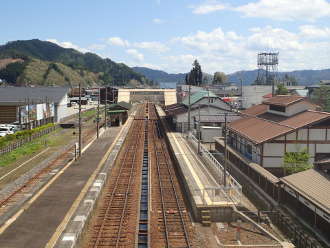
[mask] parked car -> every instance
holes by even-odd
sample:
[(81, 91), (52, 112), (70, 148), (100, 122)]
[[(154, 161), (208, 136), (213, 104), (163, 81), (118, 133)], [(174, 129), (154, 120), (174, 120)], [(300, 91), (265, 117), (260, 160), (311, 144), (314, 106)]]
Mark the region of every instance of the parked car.
[(19, 125), (13, 124), (7, 124), (6, 126), (10, 127), (12, 129), (10, 130), (14, 132), (14, 133), (20, 130), (20, 129)]
[(1, 125), (0, 128), (1, 137), (2, 137), (9, 134), (14, 134), (13, 127), (12, 127), (5, 125)]

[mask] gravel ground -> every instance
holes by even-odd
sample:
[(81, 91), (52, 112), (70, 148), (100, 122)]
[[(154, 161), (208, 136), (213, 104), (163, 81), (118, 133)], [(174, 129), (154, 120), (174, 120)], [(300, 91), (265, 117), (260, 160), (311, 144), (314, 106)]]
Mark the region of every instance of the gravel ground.
[(74, 140), (68, 144), (56, 152), (55, 152), (49, 157), (45, 160), (35, 166), (30, 170), (28, 171), (12, 182), (7, 184), (0, 192), (0, 201), (7, 197), (10, 194), (25, 184), (26, 184), (29, 179), (36, 175), (39, 171), (43, 169), (52, 161), (71, 146), (74, 144)]
[[(237, 239), (237, 230), (239, 226), (240, 226), (240, 240), (241, 244), (246, 245), (273, 245), (275, 246), (279, 244), (267, 235), (264, 234), (253, 226), (252, 224), (248, 223), (240, 223), (240, 225), (238, 223), (230, 223), (229, 225), (226, 223), (219, 223), (217, 228), (215, 224), (213, 229), (219, 240), (222, 244), (227, 245), (233, 245), (238, 244)], [(271, 230), (266, 224), (260, 224), (269, 231)]]

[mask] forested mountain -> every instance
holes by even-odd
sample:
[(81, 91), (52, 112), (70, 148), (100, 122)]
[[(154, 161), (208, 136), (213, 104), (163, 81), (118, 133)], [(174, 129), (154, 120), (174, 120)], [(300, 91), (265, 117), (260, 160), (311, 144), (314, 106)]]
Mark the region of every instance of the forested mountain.
[(170, 74), (166, 72), (160, 70), (156, 70), (144, 67), (132, 67), (132, 69), (136, 72), (141, 74), (147, 77), (148, 79), (153, 80), (159, 82), (184, 82), (186, 73)]
[[(322, 80), (330, 80), (330, 69), (325, 69), (323, 70), (300, 70), (289, 72), (280, 72), (279, 71), (278, 76), (280, 79), (287, 75), (296, 79), (298, 83), (298, 85), (309, 85), (316, 84)], [(231, 82), (240, 82), (240, 78), (241, 78), (244, 85), (249, 85), (253, 83), (257, 77), (258, 73), (258, 70), (253, 70), (251, 71), (242, 71), (233, 73), (228, 75), (228, 81)]]
[(86, 85), (101, 84), (108, 84), (125, 85), (131, 81), (142, 84), (151, 84), (152, 82), (142, 75), (134, 71), (129, 67), (121, 63), (116, 63), (109, 59), (103, 59), (97, 55), (92, 53), (82, 53), (73, 49), (67, 49), (50, 42), (33, 39), (35, 40), (16, 41), (10, 42), (5, 45), (0, 46), (0, 59), (20, 59), (22, 60), (7, 64), (4, 68), (0, 69), (0, 79), (5, 79), (8, 83), (15, 84), (66, 85), (78, 84), (80, 82)]
[[(321, 80), (330, 80), (330, 69), (325, 69), (323, 70), (301, 70), (289, 72), (279, 72), (278, 76), (281, 80), (286, 75), (293, 77), (296, 79), (299, 85), (309, 85), (317, 83)], [(170, 74), (160, 70), (155, 70), (143, 67), (133, 67), (133, 70), (144, 75), (148, 78), (155, 81), (160, 82), (184, 82), (186, 73)], [(250, 71), (241, 71), (226, 75), (228, 76), (227, 81), (229, 82), (240, 83), (241, 78), (244, 85), (249, 85), (253, 83), (256, 79), (258, 74), (258, 70), (252, 70)], [(207, 82), (211, 83), (213, 76), (207, 73), (203, 73), (203, 82)]]

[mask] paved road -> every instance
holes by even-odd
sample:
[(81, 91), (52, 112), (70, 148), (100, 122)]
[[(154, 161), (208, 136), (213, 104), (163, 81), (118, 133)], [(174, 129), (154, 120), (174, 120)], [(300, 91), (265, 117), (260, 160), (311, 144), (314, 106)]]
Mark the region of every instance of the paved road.
[(29, 208), (20, 215), (18, 219), (5, 230), (0, 236), (0, 248), (41, 248), (45, 246), (79, 194), (91, 175), (114, 140), (120, 129), (119, 127), (114, 127), (107, 130), (100, 139), (95, 142), (82, 156), (81, 160), (73, 164), (35, 201)]

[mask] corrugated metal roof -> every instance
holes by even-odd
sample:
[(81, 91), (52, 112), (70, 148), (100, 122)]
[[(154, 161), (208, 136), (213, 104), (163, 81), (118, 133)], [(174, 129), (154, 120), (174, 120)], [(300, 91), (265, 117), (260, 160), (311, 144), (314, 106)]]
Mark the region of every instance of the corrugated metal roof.
[(290, 126), (291, 127), (296, 129), (304, 126), (312, 124), (319, 121), (330, 117), (330, 113), (316, 111), (308, 110), (307, 111), (300, 113), (285, 120), (280, 122), (281, 124)]
[(325, 210), (327, 214), (330, 214), (330, 177), (324, 173), (320, 171), (314, 169), (310, 169), (305, 171), (293, 174), (294, 175), (287, 176), (280, 179), (283, 183), (287, 185), (302, 195), (306, 198)]
[(174, 107), (173, 105), (170, 109), (166, 109), (165, 111), (168, 116), (172, 116), (184, 113), (188, 111), (187, 107), (185, 105), (181, 104), (178, 104)]
[(70, 88), (58, 87), (0, 87), (0, 105), (4, 105), (7, 103), (25, 104), (27, 101), (39, 103), (40, 102), (45, 102), (47, 97), (47, 101), (50, 102), (59, 103), (65, 95), (69, 92)]
[(302, 100), (304, 99), (304, 97), (293, 95), (278, 95), (263, 101), (263, 104), (272, 105), (287, 106)]
[(123, 113), (128, 111), (126, 110), (109, 110), (108, 113), (110, 114)]
[(264, 104), (260, 104), (253, 106), (241, 112), (244, 114), (247, 114), (256, 116), (260, 114), (262, 114), (266, 112), (267, 112), (268, 108), (268, 105)]
[(280, 119), (275, 122), (268, 119), (258, 118), (266, 114), (259, 115), (259, 117), (251, 116), (246, 117), (232, 122), (228, 125), (229, 129), (233, 131), (238, 133), (244, 137), (250, 140), (256, 144), (259, 144), (290, 132), (294, 131), (299, 128), (306, 126), (311, 125), (320, 121), (330, 118), (330, 113), (308, 110), (291, 117), (286, 118), (281, 121)]
[(127, 110), (131, 109), (132, 105), (129, 103), (123, 101), (116, 103), (122, 107), (126, 108)]
[[(219, 97), (216, 95), (211, 91), (200, 91), (195, 93), (190, 96), (190, 105), (194, 104), (200, 100), (205, 97)], [(182, 101), (182, 105), (183, 104), (187, 106), (189, 105), (189, 96), (188, 96)]]
[(293, 128), (292, 128), (269, 121), (254, 117), (246, 117), (233, 122), (228, 125), (228, 128), (233, 131), (238, 133), (244, 137), (252, 141), (253, 143), (258, 144), (262, 143), (266, 141), (284, 134), (288, 132), (293, 131)]
[(132, 105), (126, 102), (125, 102), (121, 101), (123, 102), (113, 103), (115, 104), (110, 104), (108, 107), (108, 109), (112, 110), (120, 108), (127, 110), (129, 110), (132, 106)]

